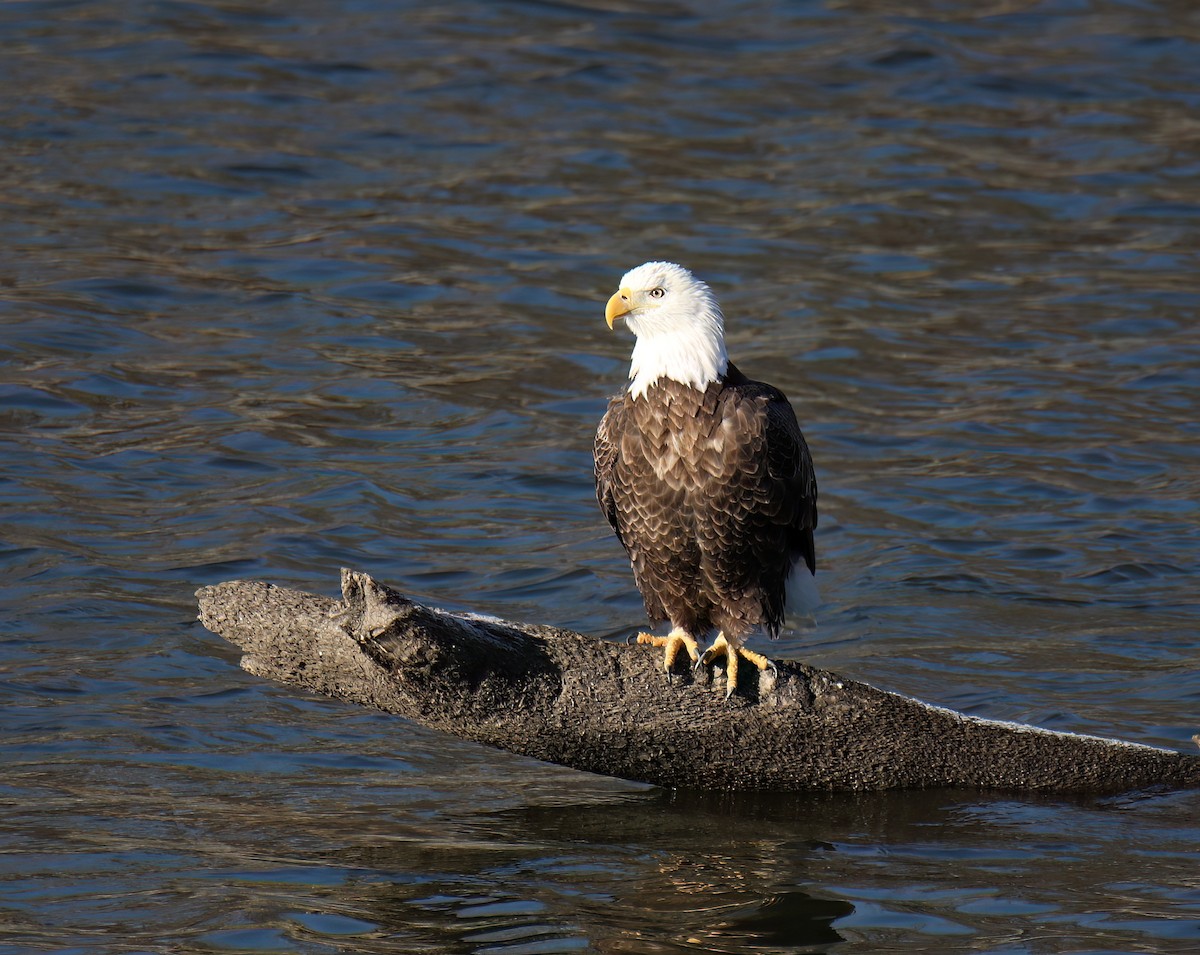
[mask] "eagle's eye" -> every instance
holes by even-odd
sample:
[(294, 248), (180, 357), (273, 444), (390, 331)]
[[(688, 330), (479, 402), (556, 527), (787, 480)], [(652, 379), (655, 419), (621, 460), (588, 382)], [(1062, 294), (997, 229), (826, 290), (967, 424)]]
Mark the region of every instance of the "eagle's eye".
[(657, 287), (650, 290), (648, 294), (652, 298), (658, 299), (663, 297), (666, 293), (662, 287)]

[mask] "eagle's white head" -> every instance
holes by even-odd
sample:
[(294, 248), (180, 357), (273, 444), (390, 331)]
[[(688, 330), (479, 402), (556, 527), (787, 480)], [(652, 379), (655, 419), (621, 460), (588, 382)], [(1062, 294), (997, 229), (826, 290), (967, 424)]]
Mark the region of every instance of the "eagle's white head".
[(721, 309), (709, 287), (680, 265), (666, 262), (648, 262), (625, 273), (618, 290), (607, 302), (606, 319), (611, 329), (616, 320), (623, 320), (637, 338), (632, 354), (629, 391), (636, 398), (644, 395), (648, 388), (663, 377), (700, 389), (725, 374), (728, 364)]

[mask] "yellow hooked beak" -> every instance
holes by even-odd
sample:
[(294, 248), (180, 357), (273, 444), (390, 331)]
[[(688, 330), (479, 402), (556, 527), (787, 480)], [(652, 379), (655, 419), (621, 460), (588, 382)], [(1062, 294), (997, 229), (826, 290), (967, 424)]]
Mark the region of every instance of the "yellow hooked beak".
[(608, 300), (605, 312), (606, 322), (611, 330), (615, 321), (628, 313), (632, 310), (631, 299), (631, 293), (626, 288), (621, 288)]

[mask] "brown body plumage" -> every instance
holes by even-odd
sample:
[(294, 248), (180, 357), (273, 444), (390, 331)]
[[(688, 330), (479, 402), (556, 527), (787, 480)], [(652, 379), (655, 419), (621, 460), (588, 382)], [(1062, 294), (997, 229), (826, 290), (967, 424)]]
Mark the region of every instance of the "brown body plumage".
[(724, 375), (702, 390), (662, 377), (637, 398), (628, 392), (612, 399), (595, 437), (595, 471), (598, 502), (628, 554), (651, 622), (667, 620), (696, 639), (715, 629), (737, 640), (759, 625), (776, 637), (784, 619), (786, 582), (799, 560), (811, 574), (815, 569), (813, 530), (817, 523), (817, 490), (811, 457), (793, 411), (783, 394), (772, 386), (746, 378), (730, 362)]

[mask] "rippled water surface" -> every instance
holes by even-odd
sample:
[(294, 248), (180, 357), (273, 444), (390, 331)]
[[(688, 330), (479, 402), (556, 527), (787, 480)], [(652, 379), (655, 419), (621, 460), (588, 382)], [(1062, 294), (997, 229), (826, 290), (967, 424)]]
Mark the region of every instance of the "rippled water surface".
[(4, 82), (0, 206), (0, 953), (35, 952), (863, 952), (1192, 952), (1200, 950), (1200, 800), (1187, 792), (1065, 802), (963, 792), (770, 799), (670, 793), (533, 763), (244, 675), (235, 650), (194, 623), (196, 586), (251, 575), (327, 594), (345, 564), (435, 603), (621, 637), (642, 621), (628, 566), (592, 500), (590, 440), (606, 398), (623, 383), (631, 342), (603, 326), (602, 305), (624, 270), (652, 257), (682, 261), (711, 283), (725, 306), (735, 360), (790, 394), (816, 457), (822, 494), (820, 625), (773, 650), (976, 714), (1187, 749), (1200, 724), (1197, 642), (1200, 480), (1200, 16), (1192, 2), (762, 2), (118, 3), (98, 1), (0, 5)]

